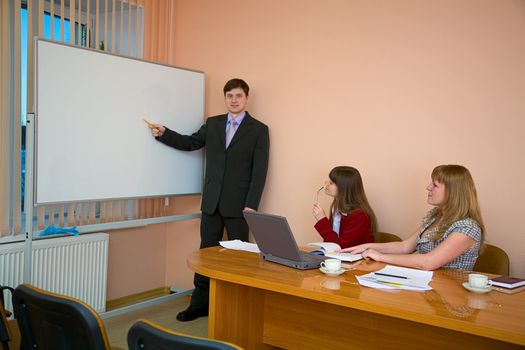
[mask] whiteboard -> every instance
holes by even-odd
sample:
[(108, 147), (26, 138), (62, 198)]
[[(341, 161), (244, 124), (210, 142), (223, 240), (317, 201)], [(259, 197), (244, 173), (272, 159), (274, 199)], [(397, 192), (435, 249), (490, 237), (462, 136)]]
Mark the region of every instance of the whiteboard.
[(110, 54), (40, 39), (35, 42), (36, 61), (35, 78), (35, 204), (39, 204), (189, 194), (201, 193), (202, 188), (203, 168), (203, 154), (202, 150), (190, 152), (178, 151), (154, 140), (143, 118), (162, 124), (183, 134), (190, 134), (198, 130), (204, 119), (204, 73)]

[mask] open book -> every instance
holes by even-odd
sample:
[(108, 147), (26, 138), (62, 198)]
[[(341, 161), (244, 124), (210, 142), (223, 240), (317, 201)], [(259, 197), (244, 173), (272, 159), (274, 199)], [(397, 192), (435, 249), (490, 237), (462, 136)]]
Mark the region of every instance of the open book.
[(323, 255), (327, 257), (334, 258), (344, 261), (351, 262), (356, 261), (362, 259), (362, 254), (339, 253), (335, 253), (342, 248), (336, 243), (330, 242), (315, 242), (308, 245), (318, 247), (320, 248), (310, 252), (314, 254)]

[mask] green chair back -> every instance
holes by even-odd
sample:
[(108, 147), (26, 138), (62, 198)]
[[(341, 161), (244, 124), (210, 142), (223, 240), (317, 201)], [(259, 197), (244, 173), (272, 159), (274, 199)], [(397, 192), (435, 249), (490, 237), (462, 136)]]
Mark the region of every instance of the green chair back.
[(481, 272), (496, 274), (501, 275), (508, 275), (510, 268), (509, 258), (505, 251), (498, 247), (490, 244), (486, 244), (484, 250), (478, 257), (473, 269), (474, 271)]
[(402, 239), (401, 238), (394, 234), (383, 232), (379, 232), (377, 233), (378, 243), (395, 242), (402, 241)]

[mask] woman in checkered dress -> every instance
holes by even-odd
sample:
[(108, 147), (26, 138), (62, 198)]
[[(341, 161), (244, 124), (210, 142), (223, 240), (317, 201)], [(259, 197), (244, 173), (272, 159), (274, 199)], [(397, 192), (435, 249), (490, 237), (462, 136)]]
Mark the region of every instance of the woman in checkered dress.
[(434, 206), (423, 219), (419, 227), (406, 239), (400, 242), (376, 243), (367, 243), (341, 250), (354, 254), (362, 253), (363, 257), (386, 263), (426, 270), (434, 270), (442, 267), (467, 270), (472, 270), (480, 251), (483, 246), (485, 230), (479, 207), (475, 186), (470, 171), (461, 165), (441, 165), (434, 168), (431, 177), (432, 181), (427, 187), (428, 194), (427, 203)]

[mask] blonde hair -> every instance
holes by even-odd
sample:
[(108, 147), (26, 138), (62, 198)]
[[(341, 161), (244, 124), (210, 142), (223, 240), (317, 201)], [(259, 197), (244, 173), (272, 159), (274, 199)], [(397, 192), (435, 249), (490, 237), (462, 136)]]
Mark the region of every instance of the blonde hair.
[(434, 168), (431, 176), (432, 180), (444, 184), (445, 188), (445, 203), (437, 208), (433, 211), (432, 218), (440, 221), (437, 231), (430, 239), (435, 241), (441, 238), (449, 227), (455, 222), (466, 218), (470, 218), (476, 222), (481, 229), (480, 251), (483, 246), (485, 234), (485, 229), (478, 202), (476, 189), (471, 175), (468, 169), (460, 165), (441, 165)]

